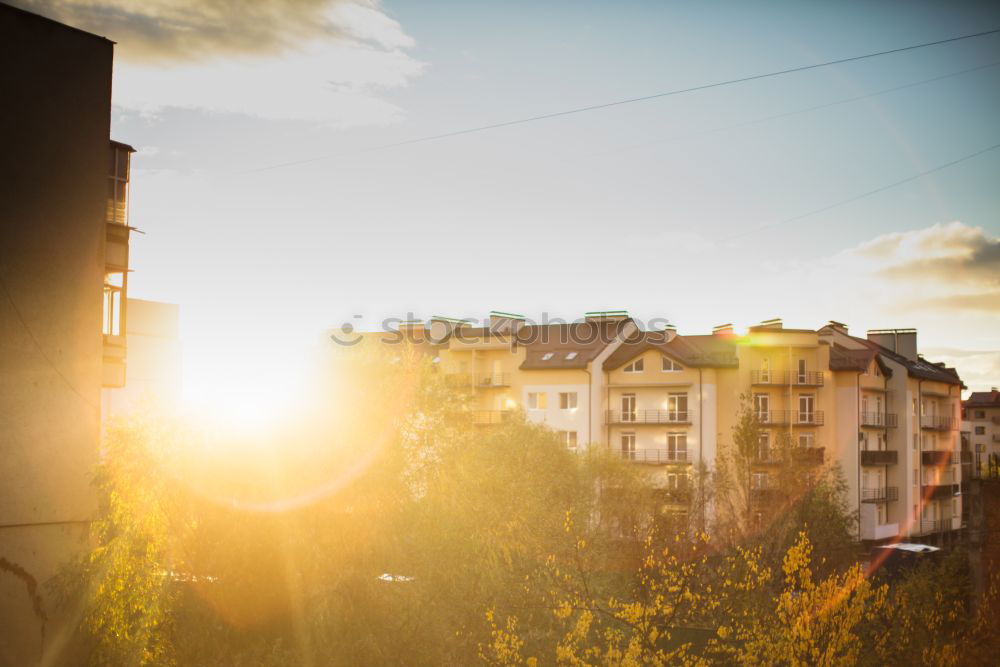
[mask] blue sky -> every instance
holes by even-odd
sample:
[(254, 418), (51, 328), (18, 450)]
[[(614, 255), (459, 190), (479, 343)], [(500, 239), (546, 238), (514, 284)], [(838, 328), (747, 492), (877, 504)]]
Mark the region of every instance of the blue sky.
[[(377, 4), (300, 0), (274, 21), (274, 29), (242, 43), (232, 35), (267, 23), (236, 20), (225, 42), (143, 43), (146, 34), (117, 19), (103, 31), (118, 42), (113, 136), (141, 148), (134, 162), (133, 223), (147, 233), (133, 245), (132, 295), (181, 303), (189, 375), (205, 388), (248, 356), (286, 350), (360, 313), (363, 325), (406, 313), (482, 317), (490, 308), (573, 318), (592, 308), (626, 308), (643, 318), (668, 317), (683, 332), (700, 333), (723, 321), (745, 325), (780, 315), (792, 326), (819, 326), (829, 318), (847, 322), (857, 334), (874, 327), (917, 326), (924, 349), (957, 366), (974, 389), (1000, 383), (1000, 149), (872, 197), (778, 227), (758, 229), (916, 174), (1000, 142), (1000, 64), (868, 98), (753, 124), (748, 122), (1000, 62), (1000, 34), (790, 75), (380, 151), (365, 149), (419, 137), (904, 46), (1000, 27), (996, 3), (882, 2), (386, 2)], [(72, 14), (73, 0), (35, 5), (100, 33), (100, 13)], [(157, 0), (142, 19), (154, 22), (173, 11), (170, 0)], [(334, 158), (263, 171), (247, 171), (319, 156)], [(337, 30), (303, 29), (332, 22)]]

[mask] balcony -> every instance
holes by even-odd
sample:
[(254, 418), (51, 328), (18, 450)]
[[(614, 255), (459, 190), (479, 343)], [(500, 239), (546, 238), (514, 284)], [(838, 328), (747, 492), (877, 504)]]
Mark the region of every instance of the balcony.
[(608, 410), (606, 414), (606, 424), (690, 424), (694, 412), (687, 410), (638, 410), (627, 412)]
[(799, 386), (805, 386), (820, 387), (824, 385), (824, 376), (822, 372), (810, 371), (793, 371), (791, 374), (792, 384)]
[(880, 487), (878, 488), (861, 488), (861, 501), (867, 503), (883, 503), (898, 500), (898, 487)]
[(946, 519), (922, 519), (920, 522), (920, 532), (923, 534), (943, 532), (949, 531), (953, 529), (953, 518), (948, 518)]
[(955, 430), (956, 426), (956, 422), (952, 417), (934, 416), (925, 415), (920, 417), (920, 425), (923, 429), (939, 431), (948, 431)]
[[(759, 449), (754, 458), (754, 462), (760, 465), (781, 465), (790, 461), (798, 464), (811, 465), (820, 465), (824, 462), (825, 448), (821, 447), (792, 447), (787, 450), (776, 448)], [(784, 455), (786, 450), (789, 458)]]
[(887, 524), (878, 524), (874, 522), (862, 522), (861, 531), (861, 539), (866, 540), (883, 540), (896, 537), (899, 533), (899, 527), (897, 523)]
[(664, 465), (667, 464), (686, 464), (690, 463), (689, 453), (685, 450), (651, 449), (638, 449), (634, 450), (620, 450), (620, 455), (622, 459), (639, 463)]
[(924, 466), (945, 466), (960, 463), (959, 452), (952, 450), (926, 450), (921, 452), (921, 461)]
[(472, 420), (475, 425), (493, 425), (505, 423), (511, 419), (514, 413), (512, 410), (477, 410), (472, 412)]
[(751, 384), (761, 386), (785, 386), (790, 385), (820, 387), (824, 385), (824, 376), (822, 372), (810, 371), (784, 371), (762, 370), (752, 370), (751, 375)]
[(861, 450), (860, 454), (861, 461), (861, 465), (871, 466), (878, 465), (895, 465), (898, 461), (898, 452), (889, 450)]
[(861, 414), (860, 422), (862, 427), (889, 428), (893, 428), (897, 426), (897, 415), (893, 413), (870, 413), (866, 412)]
[(445, 375), (445, 381), (447, 385), (454, 388), (465, 387), (470, 387), (473, 382), (473, 378), (472, 374), (466, 373), (453, 373)]
[(485, 374), (475, 374), (475, 386), (478, 388), (505, 387), (510, 387), (510, 374), (506, 373), (489, 373)]
[(774, 411), (756, 411), (755, 414), (762, 425), (786, 425), (790, 424), (806, 426), (818, 426), (824, 424), (824, 412), (817, 410), (810, 411), (788, 410), (776, 410)]
[(924, 500), (936, 500), (949, 499), (960, 495), (960, 486), (957, 484), (946, 483), (933, 485), (925, 484), (922, 488)]

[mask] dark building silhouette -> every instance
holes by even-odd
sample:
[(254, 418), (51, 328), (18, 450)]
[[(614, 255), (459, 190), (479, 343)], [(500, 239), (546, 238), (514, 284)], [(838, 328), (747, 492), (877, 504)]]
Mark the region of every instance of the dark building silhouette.
[(110, 140), (113, 42), (14, 7), (0, 6), (0, 288), (0, 633), (0, 664), (20, 665), (73, 663), (69, 625), (48, 599), (45, 585), (62, 563), (88, 546), (89, 525), (97, 507), (90, 482), (99, 454), (101, 386), (121, 386), (125, 375), (124, 321), (127, 284), (129, 233), (127, 207), (130, 147)]

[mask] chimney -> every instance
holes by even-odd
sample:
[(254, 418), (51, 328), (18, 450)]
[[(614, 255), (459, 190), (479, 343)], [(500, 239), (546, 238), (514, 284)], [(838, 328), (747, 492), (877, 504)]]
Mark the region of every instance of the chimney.
[(914, 362), (918, 361), (917, 346), (917, 329), (907, 328), (909, 329), (886, 329), (868, 330), (867, 335), (868, 340), (892, 351)]
[(436, 315), (431, 317), (429, 327), (430, 339), (433, 344), (440, 344), (445, 342), (458, 327), (467, 326), (468, 323), (463, 320)]
[(844, 334), (848, 334), (848, 325), (834, 320), (830, 320), (827, 325), (827, 326)]
[(712, 331), (713, 335), (733, 335), (734, 332), (732, 323), (726, 323), (714, 327)]
[(772, 318), (774, 319), (765, 320), (760, 323), (757, 328), (775, 329), (779, 329), (779, 330), (783, 328), (783, 322), (781, 318)]
[(408, 339), (412, 341), (423, 341), (425, 337), (426, 331), (423, 321), (419, 319), (405, 320), (398, 325), (399, 331)]

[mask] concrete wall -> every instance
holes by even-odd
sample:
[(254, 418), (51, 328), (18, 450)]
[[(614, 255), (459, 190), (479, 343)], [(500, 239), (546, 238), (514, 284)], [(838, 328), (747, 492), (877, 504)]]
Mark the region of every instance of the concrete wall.
[[(109, 41), (0, 4), (0, 88), (3, 92), (0, 119), (3, 147), (0, 158), (0, 302), (0, 557), (22, 568), (40, 586), (52, 575), (57, 565), (85, 545), (86, 526), (96, 507), (89, 479), (97, 459), (102, 358), (101, 317), (113, 43)], [(10, 565), (0, 575), (0, 664), (37, 665), (41, 655), (41, 622), (31, 610), (25, 578), (13, 575)], [(51, 642), (59, 640), (58, 619), (52, 618), (45, 633)]]

